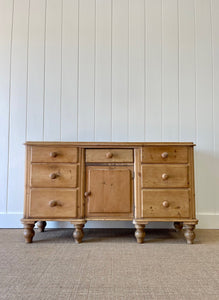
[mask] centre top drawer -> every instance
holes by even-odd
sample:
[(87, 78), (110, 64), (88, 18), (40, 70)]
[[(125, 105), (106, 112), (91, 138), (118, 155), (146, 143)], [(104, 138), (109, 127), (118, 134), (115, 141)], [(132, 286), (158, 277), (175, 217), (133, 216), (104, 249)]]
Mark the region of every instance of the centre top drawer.
[(115, 162), (122, 163), (132, 163), (133, 161), (133, 149), (87, 149), (86, 152), (86, 162), (93, 163), (106, 163), (104, 162), (110, 163), (108, 162), (117, 163)]
[(78, 150), (77, 148), (65, 147), (52, 147), (54, 146), (45, 147), (33, 146), (32, 149), (31, 161), (35, 163), (39, 162), (43, 163), (44, 162), (50, 163), (49, 162), (57, 163), (59, 162), (66, 163), (77, 163), (78, 161)]

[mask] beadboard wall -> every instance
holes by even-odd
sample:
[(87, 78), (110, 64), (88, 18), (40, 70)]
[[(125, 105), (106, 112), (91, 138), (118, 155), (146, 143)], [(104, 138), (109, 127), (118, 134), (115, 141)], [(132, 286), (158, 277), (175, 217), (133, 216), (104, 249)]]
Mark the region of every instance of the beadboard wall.
[[(200, 228), (219, 228), (219, 44), (219, 0), (214, 0), (0, 0), (0, 176), (0, 227), (21, 227), (20, 220), (23, 208), (25, 150), (23, 144), (26, 140), (47, 141), (192, 141), (197, 144), (195, 149), (196, 205)], [(106, 226), (130, 226), (130, 224), (117, 222)], [(101, 226), (93, 222), (90, 227)]]

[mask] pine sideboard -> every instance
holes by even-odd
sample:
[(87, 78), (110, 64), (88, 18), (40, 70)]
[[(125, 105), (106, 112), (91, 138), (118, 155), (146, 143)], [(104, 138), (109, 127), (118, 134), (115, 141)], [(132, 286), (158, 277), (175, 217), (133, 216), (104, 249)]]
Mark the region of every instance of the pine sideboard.
[(83, 227), (88, 220), (128, 220), (133, 222), (136, 228), (135, 235), (138, 243), (143, 243), (145, 235), (145, 225), (149, 222), (173, 222), (177, 230), (183, 229), (188, 244), (192, 244), (195, 237), (194, 229), (198, 221), (195, 214), (194, 167), (193, 143), (168, 143), (92, 142), (26, 142), (26, 175), (25, 186), (24, 215), (21, 221), (24, 226), (24, 235), (26, 243), (31, 243), (34, 236), (34, 227), (37, 222), (39, 231), (44, 231), (47, 221), (68, 221), (74, 224), (75, 229), (73, 235), (76, 243), (81, 243), (83, 236)]

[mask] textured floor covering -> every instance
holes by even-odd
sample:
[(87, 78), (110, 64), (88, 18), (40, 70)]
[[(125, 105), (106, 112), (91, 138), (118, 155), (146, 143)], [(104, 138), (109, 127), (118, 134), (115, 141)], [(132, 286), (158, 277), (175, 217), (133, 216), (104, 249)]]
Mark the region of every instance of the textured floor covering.
[(22, 230), (10, 229), (0, 229), (0, 299), (16, 300), (45, 299), (58, 300), (67, 299), (101, 299), (124, 300), (159, 299), (165, 300), (174, 299), (204, 299), (208, 300), (219, 299), (219, 230), (196, 230), (197, 239), (195, 245), (186, 245), (183, 234), (170, 230), (150, 230), (146, 231), (145, 243), (140, 245), (136, 243), (133, 230), (119, 229), (87, 229), (85, 233), (84, 242), (78, 245), (72, 242), (72, 229), (47, 230), (44, 234), (36, 232), (33, 244), (24, 244)]

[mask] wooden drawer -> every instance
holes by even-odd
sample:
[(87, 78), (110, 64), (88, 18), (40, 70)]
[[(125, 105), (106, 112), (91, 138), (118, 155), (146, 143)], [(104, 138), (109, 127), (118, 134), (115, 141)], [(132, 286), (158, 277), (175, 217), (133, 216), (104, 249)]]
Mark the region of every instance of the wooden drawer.
[(150, 147), (146, 147), (142, 148), (142, 154), (141, 161), (144, 163), (187, 163), (188, 159), (188, 149), (185, 147), (177, 146), (179, 147), (170, 146), (166, 146), (156, 147), (148, 146)]
[(87, 149), (86, 152), (86, 162), (96, 163), (113, 162), (128, 163), (132, 163), (133, 161), (133, 150), (131, 149)]
[(45, 217), (52, 218), (72, 218), (77, 216), (77, 190), (67, 189), (31, 189), (30, 206), (30, 217), (34, 217), (45, 218)]
[(189, 207), (190, 201), (189, 194), (189, 190), (183, 190), (165, 189), (155, 190), (149, 189), (147, 190), (142, 190), (142, 206), (143, 208), (142, 213), (142, 217), (178, 217), (176, 218), (185, 217), (189, 217)]
[(188, 187), (189, 184), (188, 179), (188, 167), (187, 165), (183, 165), (159, 164), (154, 165), (148, 164), (142, 165), (142, 188), (147, 188), (178, 187)]
[(77, 148), (63, 147), (52, 147), (48, 146), (50, 147), (32, 147), (32, 151), (31, 160), (33, 162), (60, 162), (76, 163), (78, 160), (78, 150)]
[(77, 171), (78, 167), (77, 165), (67, 164), (32, 164), (31, 169), (31, 186), (34, 187), (69, 187), (73, 188), (77, 187)]

